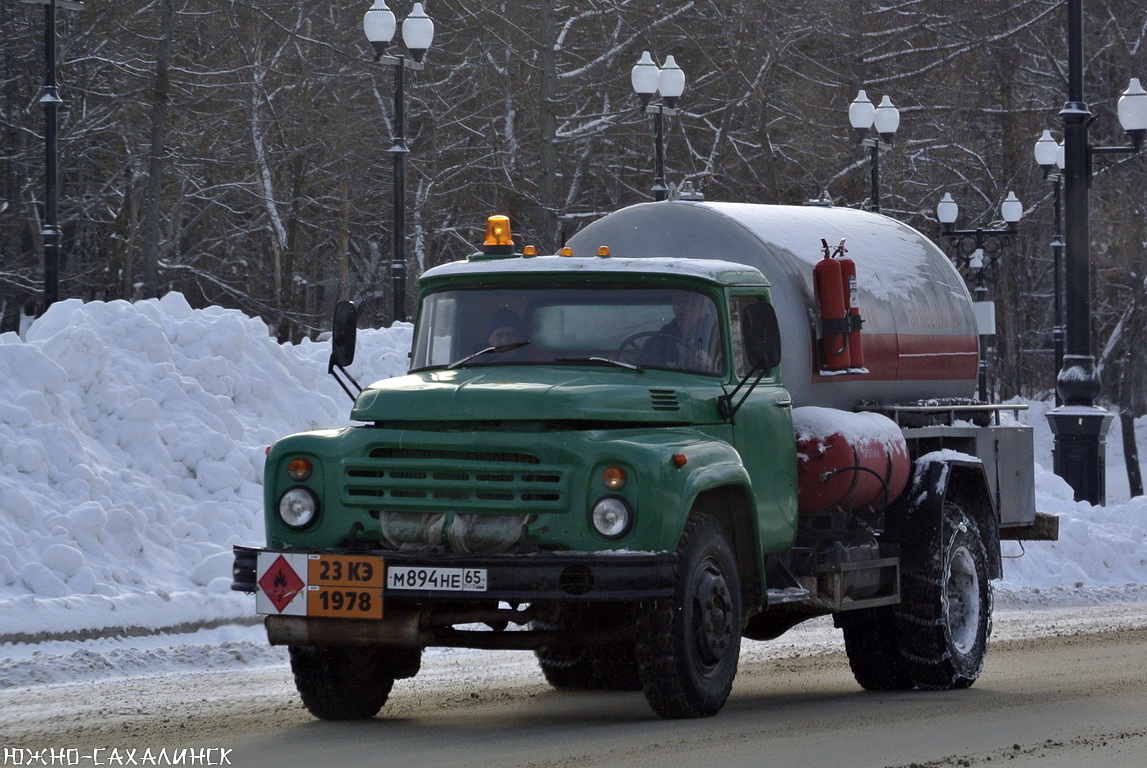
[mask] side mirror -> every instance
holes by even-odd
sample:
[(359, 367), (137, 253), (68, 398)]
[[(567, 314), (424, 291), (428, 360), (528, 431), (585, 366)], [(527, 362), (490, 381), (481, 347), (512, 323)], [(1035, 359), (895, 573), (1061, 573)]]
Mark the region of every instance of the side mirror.
[(766, 372), (781, 363), (781, 339), (779, 325), (775, 310), (771, 304), (762, 301), (748, 305), (742, 310), (741, 325), (743, 344), (748, 361), (753, 368)]
[(355, 354), (357, 322), (357, 310), (355, 304), (349, 301), (340, 301), (335, 308), (332, 329), (332, 349), (329, 366), (329, 373), (335, 368), (344, 368), (352, 364)]

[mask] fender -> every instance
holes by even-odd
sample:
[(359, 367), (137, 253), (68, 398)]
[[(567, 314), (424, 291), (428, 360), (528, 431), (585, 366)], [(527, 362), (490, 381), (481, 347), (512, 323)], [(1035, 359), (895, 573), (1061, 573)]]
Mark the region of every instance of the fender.
[[(739, 453), (729, 442), (692, 428), (674, 430), (637, 430), (624, 434), (624, 443), (652, 453), (661, 479), (641, 494), (641, 510), (655, 509), (660, 518), (657, 548), (666, 551), (676, 551), (690, 513), (699, 507), (722, 522), (729, 532), (739, 560), (743, 565), (743, 579), (751, 595), (764, 588), (759, 524), (756, 518), (757, 506), (750, 478)], [(672, 462), (675, 455), (683, 455), (687, 461), (679, 467)], [(616, 443), (622, 436), (614, 432), (611, 439)], [(632, 460), (636, 458), (631, 450), (626, 452)]]
[(719, 520), (728, 533), (742, 571), (741, 576), (746, 604), (755, 604), (767, 589), (763, 564), (760, 521), (756, 518), (760, 511), (748, 473), (739, 454), (733, 446), (720, 440), (707, 440), (692, 449), (703, 455), (704, 463), (692, 459), (680, 470), (688, 472), (680, 491), (680, 516), (670, 525), (667, 520), (665, 534), (671, 534), (675, 550), (690, 513), (697, 509)]
[[(690, 427), (671, 430), (636, 430), (609, 436), (617, 454), (637, 463), (635, 450), (653, 454), (646, 460), (660, 469), (656, 473), (650, 472), (648, 476), (661, 479), (644, 488), (642, 495), (642, 507), (654, 507), (661, 516), (660, 546), (669, 551), (675, 550), (690, 512), (699, 496), (719, 488), (737, 488), (752, 502), (753, 497), (750, 479), (739, 454), (731, 444)], [(672, 457), (682, 455), (686, 460), (680, 467), (676, 466)]]
[(988, 485), (980, 459), (970, 456), (954, 456), (931, 453), (916, 459), (909, 487), (889, 509), (886, 515), (886, 536), (900, 543), (904, 562), (919, 562), (928, 555), (920, 546), (943, 520), (943, 508), (946, 500), (957, 504), (978, 524), (989, 560), (989, 578), (996, 579), (1002, 577), (998, 518), (992, 504)]

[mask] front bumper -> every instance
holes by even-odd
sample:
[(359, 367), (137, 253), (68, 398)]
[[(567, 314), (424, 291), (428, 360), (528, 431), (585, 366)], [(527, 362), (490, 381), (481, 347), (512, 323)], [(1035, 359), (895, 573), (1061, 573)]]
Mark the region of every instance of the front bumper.
[(310, 554), (333, 555), (367, 555), (380, 557), (385, 568), (477, 569), (485, 572), (485, 589), (478, 591), (467, 589), (419, 589), (411, 587), (392, 587), (382, 589), (384, 600), (399, 599), (418, 603), (472, 601), (521, 603), (546, 602), (626, 601), (670, 597), (673, 590), (676, 554), (667, 552), (655, 553), (545, 552), (488, 556), (410, 553), (383, 551), (324, 550), (308, 553), (295, 549), (278, 549), (235, 546), (232, 590), (254, 593), (260, 592), (258, 565), (260, 553), (289, 555)]

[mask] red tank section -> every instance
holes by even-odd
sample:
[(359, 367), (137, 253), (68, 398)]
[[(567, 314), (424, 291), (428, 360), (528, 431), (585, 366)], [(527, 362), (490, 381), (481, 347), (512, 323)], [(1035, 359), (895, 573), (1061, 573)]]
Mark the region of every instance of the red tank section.
[(909, 478), (911, 463), (906, 442), (900, 433), (882, 433), (878, 439), (854, 435), (850, 438), (839, 432), (824, 436), (798, 437), (798, 503), (800, 513), (811, 513), (838, 506), (850, 512), (870, 506), (883, 509), (902, 493)]

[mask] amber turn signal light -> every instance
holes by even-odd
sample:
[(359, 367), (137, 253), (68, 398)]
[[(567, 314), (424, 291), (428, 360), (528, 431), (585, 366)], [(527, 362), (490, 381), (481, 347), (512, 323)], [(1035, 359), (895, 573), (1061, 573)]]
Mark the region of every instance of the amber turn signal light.
[(287, 470), (290, 477), (296, 481), (303, 481), (309, 478), (313, 471), (313, 467), (310, 461), (305, 458), (299, 457), (293, 459), (289, 462)]

